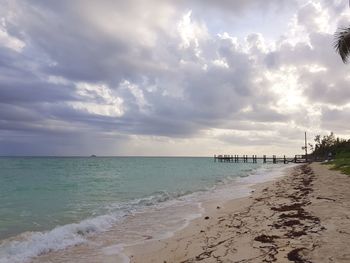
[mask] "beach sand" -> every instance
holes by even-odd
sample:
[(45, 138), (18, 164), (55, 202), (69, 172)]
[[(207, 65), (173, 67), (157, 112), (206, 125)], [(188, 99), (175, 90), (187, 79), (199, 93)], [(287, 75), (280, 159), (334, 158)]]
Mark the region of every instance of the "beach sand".
[(206, 211), (202, 217), (191, 222), (189, 226), (178, 232), (172, 238), (161, 240), (151, 240), (139, 245), (129, 246), (124, 251), (130, 258), (132, 262), (142, 263), (153, 262), (169, 263), (176, 262), (296, 262), (350, 262), (350, 177), (328, 169), (325, 165), (317, 164), (303, 165), (292, 168), (290, 174), (275, 181), (255, 186), (255, 190), (251, 197), (232, 200), (223, 204), (211, 203), (205, 205)]

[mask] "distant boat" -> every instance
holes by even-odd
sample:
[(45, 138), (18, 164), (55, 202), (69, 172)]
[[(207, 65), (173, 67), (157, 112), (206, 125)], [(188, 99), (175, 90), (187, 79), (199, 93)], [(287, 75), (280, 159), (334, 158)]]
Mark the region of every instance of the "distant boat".
[(89, 157), (98, 157), (96, 155), (92, 155)]

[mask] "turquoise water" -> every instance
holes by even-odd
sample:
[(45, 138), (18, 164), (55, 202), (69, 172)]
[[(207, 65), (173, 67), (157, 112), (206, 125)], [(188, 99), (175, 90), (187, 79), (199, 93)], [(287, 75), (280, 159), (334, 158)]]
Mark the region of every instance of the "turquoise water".
[[(86, 158), (81, 157), (59, 158), (50, 157), (40, 158), (13, 158), (1, 157), (0, 165), (0, 240), (5, 240), (25, 232), (44, 233), (60, 226), (65, 226), (73, 223), (80, 224), (70, 230), (79, 234), (83, 231), (92, 231), (96, 228), (109, 229), (104, 226), (117, 223), (126, 216), (145, 208), (169, 201), (198, 192), (204, 192), (234, 179), (247, 176), (263, 166), (262, 164), (247, 164), (215, 163), (212, 158), (134, 157), (108, 157)], [(9, 254), (9, 247), (0, 243), (0, 262), (9, 262), (5, 260), (1, 261), (1, 256)], [(61, 233), (66, 233), (61, 239), (68, 239), (67, 228), (54, 238), (61, 238)], [(82, 228), (80, 222), (89, 219), (88, 227)]]
[(47, 230), (59, 225), (80, 221), (85, 218), (109, 212), (110, 206), (163, 193), (165, 199), (204, 189), (229, 176), (240, 176), (258, 165), (216, 163), (210, 158), (167, 158), (135, 157), (99, 158), (0, 158), (0, 238), (12, 236), (25, 231), (38, 231)]

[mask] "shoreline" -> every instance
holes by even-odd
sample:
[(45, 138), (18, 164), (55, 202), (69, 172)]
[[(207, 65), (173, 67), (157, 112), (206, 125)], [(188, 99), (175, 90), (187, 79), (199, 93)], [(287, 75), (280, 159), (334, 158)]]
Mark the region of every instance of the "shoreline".
[(251, 196), (228, 201), (222, 204), (210, 203), (205, 205), (205, 213), (199, 218), (194, 220), (185, 228), (177, 232), (171, 238), (159, 240), (150, 240), (141, 244), (125, 247), (123, 253), (130, 257), (130, 262), (137, 263), (158, 262), (162, 263), (177, 262), (264, 262), (350, 262), (350, 248), (346, 245), (350, 234), (350, 196), (348, 192), (350, 188), (350, 178), (319, 164), (295, 166), (287, 175), (270, 182), (260, 183), (252, 187), (256, 188)]
[[(246, 177), (235, 178), (235, 184), (230, 185), (230, 189), (237, 192), (229, 197), (224, 195), (222, 200), (218, 200), (218, 197), (212, 197), (206, 200), (201, 200), (199, 204), (200, 208), (200, 214), (192, 219), (186, 220), (186, 224), (171, 232), (168, 237), (160, 237), (154, 236), (148, 239), (138, 241), (133, 244), (123, 244), (123, 247), (120, 251), (119, 257), (125, 259), (119, 263), (125, 263), (134, 262), (133, 256), (133, 251), (143, 251), (144, 247), (147, 255), (149, 253), (148, 248), (151, 252), (155, 249), (154, 245), (158, 245), (161, 242), (166, 242), (175, 239), (183, 233), (187, 233), (190, 228), (192, 233), (192, 228), (201, 224), (203, 219), (209, 222), (212, 220), (211, 215), (213, 215), (221, 210), (220, 212), (226, 213), (232, 209), (237, 209), (252, 196), (253, 193), (262, 187), (270, 185), (274, 182), (288, 175), (294, 167), (299, 166), (294, 164), (294, 165), (275, 167), (271, 167), (266, 170), (261, 168), (256, 171), (260, 171), (260, 173), (255, 172)], [(143, 253), (142, 253), (140, 262), (144, 262)], [(153, 258), (149, 262), (156, 262)], [(166, 261), (170, 263), (174, 261)], [(224, 187), (227, 188), (228, 184)]]
[[(162, 262), (160, 263), (168, 262), (181, 262), (177, 259), (165, 260), (155, 258), (150, 255), (154, 254), (156, 255), (161, 251), (162, 254), (164, 243), (171, 243), (169, 244), (176, 243), (178, 239), (183, 239), (202, 231), (203, 228), (216, 224), (216, 220), (220, 220), (220, 216), (228, 214), (240, 210), (240, 208), (249, 206), (254, 195), (258, 194), (263, 188), (271, 186), (276, 182), (289, 175), (295, 167), (300, 165), (294, 165), (290, 167), (278, 167), (277, 174), (271, 176), (271, 174), (276, 172), (276, 170), (268, 171), (269, 177), (263, 179), (262, 182), (244, 183), (240, 182), (241, 186), (246, 185), (245, 187), (249, 189), (249, 194), (239, 197), (234, 197), (220, 201), (216, 199), (203, 202), (201, 204), (203, 212), (199, 218), (189, 221), (187, 225), (174, 232), (170, 237), (166, 238), (145, 240), (136, 244), (125, 246), (122, 252), (124, 258), (128, 258), (130, 260), (125, 262)], [(247, 179), (251, 179), (247, 177), (242, 179)]]
[[(146, 214), (136, 214), (128, 217), (127, 221), (127, 227), (123, 222), (123, 228), (116, 227), (106, 232), (91, 237), (88, 242), (56, 251), (50, 251), (32, 259), (32, 262), (97, 262), (129, 262), (128, 258), (124, 251), (131, 247), (151, 242), (155, 240), (166, 240), (175, 236), (179, 232), (191, 225), (193, 221), (206, 215), (208, 209), (215, 210), (218, 204), (226, 203), (228, 200), (244, 198), (251, 195), (252, 188), (264, 182), (268, 183), (284, 175), (286, 171), (293, 166), (284, 166), (263, 167), (257, 170), (248, 176), (235, 178), (232, 182), (228, 181), (209, 191), (195, 193), (196, 197), (186, 196), (185, 201), (190, 197), (189, 202), (186, 206), (190, 205), (192, 210), (190, 212), (192, 219), (187, 217), (181, 219), (183, 223), (175, 228), (171, 227), (165, 234), (161, 232), (164, 227), (172, 226), (175, 218), (179, 219), (183, 211), (176, 206), (167, 204), (159, 209), (155, 209), (152, 216), (155, 220), (150, 227), (145, 221), (150, 216)], [(205, 205), (206, 211), (200, 206)], [(200, 214), (196, 213), (197, 209)], [(194, 207), (198, 204), (198, 208)], [(194, 213), (197, 216), (193, 217)]]
[[(264, 170), (254, 178), (242, 177), (241, 186), (228, 188), (229, 192), (220, 192), (215, 196), (208, 196), (200, 203), (202, 207), (201, 215), (195, 219), (190, 220), (181, 229), (177, 228), (165, 235), (158, 235), (154, 233), (173, 223), (171, 218), (181, 216), (173, 206), (166, 206), (166, 210), (154, 210), (158, 213), (153, 215), (154, 221), (151, 230), (145, 222), (146, 217), (142, 213), (128, 218), (129, 229), (114, 229), (91, 237), (88, 242), (69, 247), (62, 250), (48, 250), (27, 262), (83, 262), (146, 263), (151, 262), (155, 263), (227, 262), (350, 262), (350, 249), (347, 244), (350, 233), (350, 177), (328, 169), (325, 165), (315, 164), (306, 164), (277, 169), (267, 176)], [(247, 194), (239, 197), (239, 190), (243, 185)], [(127, 237), (130, 242), (123, 242), (121, 237)], [(133, 239), (135, 234), (142, 239)]]

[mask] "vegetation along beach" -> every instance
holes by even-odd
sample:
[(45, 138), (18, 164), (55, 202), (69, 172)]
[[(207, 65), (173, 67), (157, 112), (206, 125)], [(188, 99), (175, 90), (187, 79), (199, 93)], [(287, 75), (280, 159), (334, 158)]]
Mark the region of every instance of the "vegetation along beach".
[(350, 2), (346, 0), (185, 0), (65, 0), (53, 1), (31, 0), (0, 0), (0, 263), (285, 263), (350, 263), (350, 67)]

